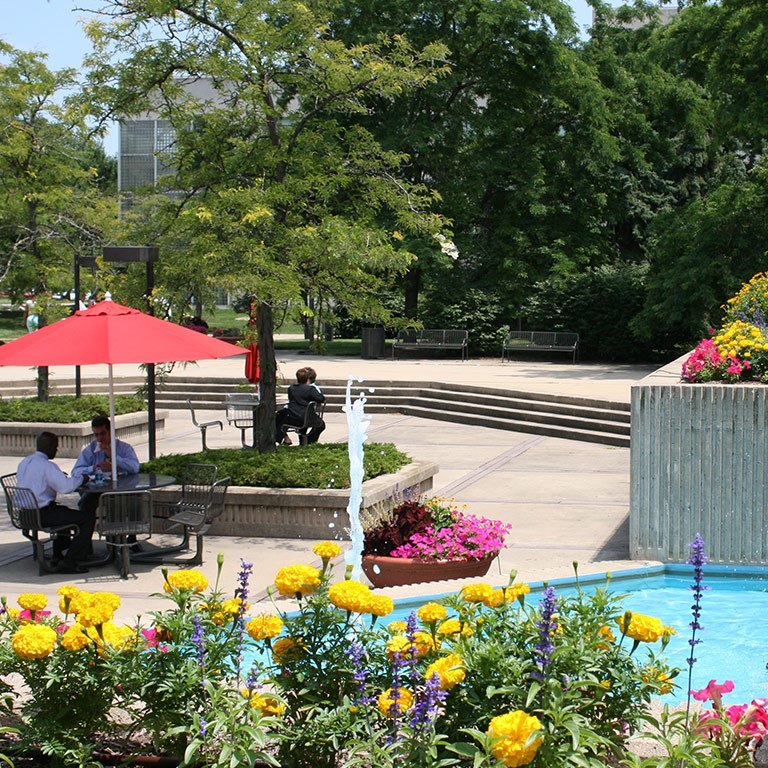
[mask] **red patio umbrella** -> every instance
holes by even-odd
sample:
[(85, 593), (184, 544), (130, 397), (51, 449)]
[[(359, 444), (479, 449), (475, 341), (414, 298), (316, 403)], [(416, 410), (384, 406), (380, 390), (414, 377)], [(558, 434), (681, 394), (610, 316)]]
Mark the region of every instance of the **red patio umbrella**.
[[(43, 328), (0, 346), (0, 366), (42, 366), (104, 364), (109, 365), (109, 388), (110, 418), (114, 425), (114, 391), (112, 365), (122, 363), (146, 363), (175, 362), (222, 358), (243, 354), (242, 349), (172, 323), (107, 300)], [(115, 430), (112, 430), (112, 455), (115, 455)], [(116, 479), (116, 466), (113, 462), (113, 479)]]

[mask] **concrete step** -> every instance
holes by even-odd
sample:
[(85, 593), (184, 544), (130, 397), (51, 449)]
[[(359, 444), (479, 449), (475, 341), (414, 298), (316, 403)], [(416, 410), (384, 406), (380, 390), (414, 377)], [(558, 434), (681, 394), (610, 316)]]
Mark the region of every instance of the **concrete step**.
[(622, 435), (590, 429), (567, 428), (555, 425), (548, 425), (516, 419), (506, 419), (470, 414), (463, 414), (452, 411), (442, 411), (431, 408), (410, 407), (402, 409), (402, 413), (419, 417), (458, 423), (463, 423), (472, 425), (548, 436), (627, 448), (631, 445), (629, 436)]

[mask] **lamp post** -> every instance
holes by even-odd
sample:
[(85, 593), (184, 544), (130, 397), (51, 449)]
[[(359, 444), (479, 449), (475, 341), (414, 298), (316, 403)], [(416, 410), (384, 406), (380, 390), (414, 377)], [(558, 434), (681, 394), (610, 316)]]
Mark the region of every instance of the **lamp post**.
[[(151, 298), (151, 294), (154, 287), (154, 263), (159, 257), (159, 247), (148, 245), (146, 246), (135, 246), (103, 247), (102, 252), (103, 259), (108, 262), (137, 263), (146, 263), (146, 291), (148, 314), (154, 315)], [(155, 385), (155, 364), (147, 364), (148, 440), (148, 454), (150, 461), (156, 457)]]
[[(92, 256), (81, 256), (75, 253), (74, 260), (74, 287), (75, 297), (72, 308), (72, 315), (78, 310), (81, 290), (80, 277), (80, 266), (92, 268), (96, 268), (96, 259)], [(75, 366), (75, 397), (79, 398), (81, 395), (81, 373), (80, 366)]]

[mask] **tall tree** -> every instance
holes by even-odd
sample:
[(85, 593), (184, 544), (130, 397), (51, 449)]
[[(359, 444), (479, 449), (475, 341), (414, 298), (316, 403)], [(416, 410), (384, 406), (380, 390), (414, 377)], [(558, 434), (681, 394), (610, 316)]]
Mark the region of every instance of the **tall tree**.
[[(416, 51), (401, 36), (381, 37), (367, 44), (345, 45), (331, 37), (321, 3), (286, 0), (110, 0), (103, 11), (108, 19), (88, 27), (96, 50), (90, 61), (92, 94), (104, 105), (104, 114), (129, 115), (151, 110), (170, 120), (177, 136), (168, 159), (177, 170), (171, 184), (179, 193), (160, 204), (146, 227), (154, 229), (167, 257), (174, 249), (178, 258), (161, 270), (161, 280), (194, 272), (251, 293), (257, 300), (256, 318), (261, 355), (261, 398), (256, 427), (259, 450), (274, 448), (275, 364), (272, 336), (274, 302), (286, 299), (299, 300), (305, 290), (337, 295), (357, 311), (374, 312), (373, 295), (380, 275), (405, 271), (413, 255), (402, 247), (401, 232), (438, 232), (443, 220), (428, 211), (434, 197), (426, 185), (409, 182), (400, 172), (407, 158), (396, 149), (385, 149), (353, 118), (367, 112), (367, 100), (374, 94), (386, 100), (434, 81), (443, 69), (444, 48), (434, 45)], [(209, 81), (215, 91), (207, 98), (195, 98), (189, 83)]]
[(0, 41), (0, 52), (5, 60), (0, 65), (0, 246), (0, 280), (6, 289), (17, 295), (27, 290), (36, 289), (43, 310), (47, 304), (46, 295), (49, 289), (70, 287), (74, 253), (90, 254), (101, 243), (103, 232), (116, 218), (114, 198), (106, 200), (99, 187), (104, 181), (98, 166), (108, 169), (101, 148), (93, 139), (86, 125), (86, 112), (71, 99), (78, 86), (76, 72), (71, 69), (52, 71), (46, 66), (44, 53), (18, 51)]
[[(74, 256), (78, 254), (92, 255), (116, 220), (115, 199), (107, 197), (99, 187), (103, 180), (96, 164), (106, 167), (102, 152), (86, 126), (86, 112), (74, 99), (77, 87), (76, 72), (71, 69), (52, 71), (46, 66), (44, 54), (17, 50), (0, 41), (0, 127), (0, 284), (16, 298), (31, 290), (35, 292), (36, 309), (43, 323), (59, 317), (64, 308), (51, 300), (51, 289), (71, 288)], [(38, 397), (45, 399), (48, 393), (47, 368), (40, 368), (38, 379)]]

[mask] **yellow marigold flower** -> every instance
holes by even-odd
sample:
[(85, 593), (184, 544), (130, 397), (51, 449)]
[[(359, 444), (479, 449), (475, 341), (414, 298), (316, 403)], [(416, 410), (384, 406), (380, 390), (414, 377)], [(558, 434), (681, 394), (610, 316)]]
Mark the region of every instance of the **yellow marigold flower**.
[(414, 642), (416, 646), (418, 656), (422, 657), (426, 655), (431, 651), (436, 650), (440, 647), (440, 641), (433, 638), (430, 633), (422, 631), (417, 631), (414, 635)]
[(609, 650), (610, 646), (609, 644), (615, 642), (615, 637), (611, 629), (606, 625), (604, 625), (599, 628), (597, 632), (600, 642), (596, 643), (596, 647), (602, 650)]
[(80, 651), (92, 642), (91, 638), (86, 634), (81, 624), (74, 624), (62, 635), (60, 643), (63, 648), (68, 651)]
[(485, 606), (492, 608), (496, 608), (507, 602), (510, 602), (510, 599), (501, 588), (496, 590), (492, 590), (488, 593), (486, 595), (482, 601)]
[(623, 633), (631, 639), (643, 642), (656, 642), (664, 635), (664, 627), (661, 621), (657, 618), (642, 614), (636, 613), (632, 613), (628, 628), (624, 626), (625, 622), (625, 616), (623, 615), (616, 621)]
[(407, 636), (403, 635), (394, 635), (387, 643), (387, 649), (388, 655), (391, 659), (396, 652), (405, 655), (413, 652), (418, 657), (425, 657), (430, 651), (435, 650), (438, 646), (429, 633), (421, 631), (415, 633), (413, 641), (409, 640)]
[(673, 678), (668, 674), (653, 667), (642, 669), (641, 678), (644, 682), (657, 684), (661, 695), (665, 695), (671, 693), (673, 689)]
[(522, 596), (530, 593), (530, 587), (527, 583), (517, 582), (506, 588), (510, 600), (515, 600)]
[(224, 601), (221, 606), (221, 610), (226, 614), (233, 615), (239, 615), (241, 607), (243, 602), (241, 598), (231, 598)]
[(287, 706), (275, 697), (254, 691), (249, 691), (246, 687), (240, 690), (244, 698), (249, 699), (250, 705), (261, 712), (266, 715), (280, 716)]
[(476, 583), (464, 587), (461, 591), (461, 597), (464, 601), (474, 603), (483, 603), (488, 595), (493, 592), (493, 588), (488, 583)]
[(394, 717), (398, 714), (406, 712), (413, 706), (414, 700), (413, 694), (407, 688), (399, 688), (395, 689), (389, 688), (382, 693), (378, 698), (377, 706), (380, 712), (387, 717)]
[(429, 602), (418, 609), (417, 614), (420, 620), (426, 624), (429, 624), (445, 620), (447, 616), (447, 611), (444, 606), (434, 602)]
[(392, 658), (397, 652), (404, 655), (410, 653), (412, 648), (416, 648), (415, 642), (414, 644), (404, 635), (396, 635), (391, 637), (387, 643), (387, 652), (389, 657)]
[(463, 682), (466, 676), (466, 671), (463, 664), (463, 659), (457, 654), (451, 654), (442, 657), (429, 665), (425, 673), (425, 678), (428, 679), (437, 673), (440, 679), (440, 688), (443, 690), (449, 690), (459, 683)]
[(520, 710), (516, 710), (493, 718), (490, 722), (487, 733), (491, 738), (496, 739), (491, 748), (492, 754), (506, 766), (513, 768), (526, 765), (533, 760), (542, 742), (540, 737), (534, 739), (528, 744), (529, 737), (535, 732), (542, 729), (539, 719)]
[(341, 553), (341, 548), (337, 543), (329, 541), (316, 543), (311, 550), (319, 557), (324, 560), (329, 560), (339, 556)]
[(90, 604), (92, 596), (90, 592), (84, 591), (79, 591), (72, 594), (71, 599), (69, 613), (78, 614), (82, 608)]
[(44, 594), (38, 593), (23, 593), (18, 598), (18, 603), (21, 608), (25, 610), (36, 611), (42, 610), (47, 606), (48, 600)]
[(92, 594), (92, 602), (108, 606), (114, 613), (121, 605), (121, 599), (117, 594), (109, 592), (98, 592)]
[(396, 634), (405, 633), (407, 629), (407, 623), (403, 621), (391, 621), (387, 627), (388, 631), (392, 634)]
[(671, 636), (672, 635), (676, 635), (678, 634), (677, 630), (673, 627), (668, 625), (664, 625), (663, 628), (663, 633)]
[(371, 614), (378, 617), (383, 617), (389, 615), (394, 609), (394, 603), (392, 599), (384, 595), (371, 594), (369, 601), (369, 607), (368, 609)]
[(64, 585), (57, 590), (57, 594), (61, 596), (59, 600), (59, 608), (62, 613), (71, 613), (72, 611), (71, 604), (74, 597), (80, 593), (80, 590), (76, 587), (69, 585)]
[(101, 625), (98, 630), (95, 626), (86, 628), (86, 634), (100, 647), (99, 654), (104, 656), (104, 646), (106, 645), (116, 650), (129, 650), (133, 645), (132, 641), (136, 636), (135, 630), (130, 627), (123, 625), (117, 625), (111, 621), (107, 621)]
[(268, 614), (263, 614), (253, 617), (246, 625), (246, 630), (250, 637), (256, 641), (277, 637), (282, 630), (284, 625), (282, 620), (279, 616)]
[(198, 593), (203, 592), (208, 586), (208, 582), (205, 576), (197, 570), (180, 570), (168, 574), (167, 579), (163, 586), (165, 593), (171, 593), (173, 589), (182, 590)]
[(272, 648), (272, 656), (274, 663), (284, 665), (291, 661), (295, 660), (303, 654), (303, 648), (300, 642), (288, 637), (281, 637), (274, 642)]
[(23, 659), (40, 659), (49, 656), (54, 650), (57, 638), (57, 634), (53, 628), (44, 625), (32, 623), (21, 626), (13, 635), (11, 641), (12, 647), (17, 656)]
[(275, 578), (275, 585), (281, 595), (292, 596), (309, 594), (315, 591), (320, 584), (320, 573), (318, 569), (308, 565), (299, 564), (284, 567), (279, 570)]
[(369, 588), (360, 582), (352, 580), (346, 580), (332, 584), (328, 591), (329, 600), (337, 607), (351, 612), (360, 613), (365, 613), (369, 611), (372, 594)]
[(20, 614), (20, 610), (14, 607), (9, 607), (8, 606), (7, 613), (11, 619), (17, 620), (19, 618)]
[(101, 602), (90, 600), (87, 604), (80, 607), (78, 613), (78, 623), (87, 628), (105, 624), (113, 619), (114, 611), (107, 602)]
[(467, 622), (455, 618), (451, 618), (441, 623), (437, 629), (438, 634), (446, 636), (460, 635), (465, 637), (473, 635), (473, 631)]

